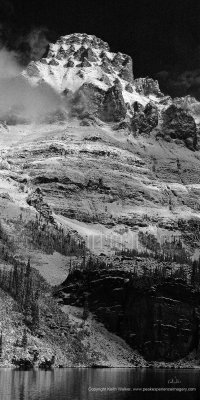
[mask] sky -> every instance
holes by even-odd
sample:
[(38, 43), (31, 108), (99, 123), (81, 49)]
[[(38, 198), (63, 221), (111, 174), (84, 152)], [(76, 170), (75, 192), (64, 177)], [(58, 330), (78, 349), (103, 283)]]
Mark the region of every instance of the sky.
[(109, 43), (112, 51), (120, 51), (130, 55), (133, 60), (133, 68), (135, 77), (150, 76), (158, 79), (162, 90), (174, 96), (191, 94), (200, 99), (200, 0), (194, 0), (73, 0), (0, 0), (0, 40), (3, 45), (19, 53), (20, 60), (24, 65), (32, 59), (36, 59), (44, 54), (49, 41), (54, 41), (61, 35), (77, 32), (84, 32), (98, 36)]

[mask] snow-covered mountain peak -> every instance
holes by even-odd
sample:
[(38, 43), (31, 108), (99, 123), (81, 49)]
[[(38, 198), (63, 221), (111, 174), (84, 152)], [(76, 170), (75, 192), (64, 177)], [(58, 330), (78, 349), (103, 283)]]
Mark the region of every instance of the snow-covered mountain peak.
[[(92, 83), (101, 89), (106, 90), (113, 85), (114, 81), (118, 78), (125, 90), (127, 83), (133, 83), (133, 79), (132, 61), (130, 56), (120, 53), (112, 53), (107, 43), (93, 35), (81, 34), (74, 34), (63, 36), (54, 44), (50, 44), (47, 57), (43, 58), (39, 61), (30, 63), (24, 75), (31, 79), (34, 84), (44, 80), (58, 91), (63, 92), (66, 88), (74, 92), (84, 83)], [(132, 92), (129, 86), (128, 93)]]
[[(111, 52), (108, 44), (95, 36), (82, 33), (76, 33), (60, 37), (56, 43), (50, 45), (47, 57), (35, 62), (31, 62), (23, 74), (32, 84), (36, 85), (45, 82), (55, 89), (58, 93), (76, 93), (82, 87), (84, 91), (84, 97), (89, 95), (87, 90), (95, 92), (94, 98), (100, 94), (101, 100), (108, 91), (108, 99), (113, 98), (113, 91), (115, 92), (114, 97), (119, 98), (115, 93), (121, 93), (120, 104), (124, 103), (122, 108), (127, 107), (127, 116), (132, 116), (133, 104), (137, 102), (144, 107), (151, 101), (155, 102), (159, 105), (163, 96), (159, 89), (158, 82), (148, 78), (143, 78), (134, 80), (132, 60), (130, 56), (120, 52), (116, 53)], [(93, 84), (93, 89), (90, 88)], [(112, 92), (110, 95), (109, 90)]]
[(83, 47), (85, 48), (92, 47), (95, 49), (105, 50), (106, 51), (110, 51), (110, 49), (108, 43), (103, 41), (103, 40), (93, 35), (90, 35), (82, 33), (76, 33), (68, 35), (62, 36), (61, 36), (55, 44), (51, 44), (50, 47), (50, 51), (52, 51), (56, 56), (56, 52), (58, 52), (62, 48), (65, 51), (69, 49), (73, 51), (77, 51), (78, 48)]
[(31, 84), (38, 85), (44, 81), (62, 95), (72, 117), (77, 117), (86, 125), (91, 124), (97, 118), (106, 123), (119, 122), (118, 129), (125, 128), (131, 131), (134, 135), (151, 133), (163, 135), (169, 140), (182, 140), (191, 149), (197, 148), (197, 129), (196, 124), (199, 112), (199, 105), (187, 100), (187, 104), (180, 99), (173, 100), (160, 92), (158, 82), (149, 77), (134, 79), (132, 61), (131, 57), (120, 52), (116, 53), (111, 52), (108, 44), (93, 35), (75, 33), (70, 35), (60, 37), (56, 43), (50, 45), (47, 57), (35, 62), (30, 63), (24, 74)]

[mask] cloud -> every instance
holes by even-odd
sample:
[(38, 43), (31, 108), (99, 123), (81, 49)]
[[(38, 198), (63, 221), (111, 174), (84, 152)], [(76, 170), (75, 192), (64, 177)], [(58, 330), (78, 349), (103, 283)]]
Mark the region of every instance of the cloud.
[(15, 52), (11, 51), (9, 52), (6, 48), (2, 48), (0, 51), (0, 80), (7, 78), (11, 78), (18, 75), (22, 71), (22, 67), (18, 64), (17, 58), (17, 54)]
[(30, 56), (31, 60), (37, 60), (41, 59), (45, 52), (49, 43), (48, 38), (47, 40), (48, 33), (48, 29), (46, 28), (35, 28), (28, 34), (26, 38), (28, 43), (30, 47)]
[(36, 61), (42, 58), (47, 51), (49, 43), (57, 39), (57, 35), (53, 32), (49, 31), (49, 29), (45, 27), (34, 27), (27, 29), (17, 27), (11, 22), (1, 19), (1, 12), (0, 15), (0, 48), (6, 48), (10, 51), (15, 51), (19, 63), (25, 66), (31, 61)]
[(14, 52), (10, 52), (5, 49), (0, 50), (0, 119), (9, 120), (18, 120), (20, 119), (29, 122), (44, 120), (49, 114), (59, 111), (65, 112), (65, 105), (61, 96), (50, 86), (44, 82), (41, 82), (38, 86), (34, 86), (21, 74), (22, 68), (18, 62), (18, 58)]
[(187, 70), (180, 73), (172, 71), (173, 72), (163, 71), (159, 72), (156, 76), (159, 81), (160, 86), (161, 90), (169, 94), (173, 97), (190, 95), (196, 97), (200, 101), (200, 69), (195, 69), (193, 70)]
[(40, 59), (44, 56), (47, 51), (48, 46), (50, 42), (51, 36), (51, 34), (47, 28), (43, 27), (37, 27), (32, 29), (27, 33), (21, 33), (18, 37), (16, 41), (13, 45), (14, 49), (17, 53), (18, 55), (19, 61), (22, 65), (26, 65), (31, 61), (36, 61)]

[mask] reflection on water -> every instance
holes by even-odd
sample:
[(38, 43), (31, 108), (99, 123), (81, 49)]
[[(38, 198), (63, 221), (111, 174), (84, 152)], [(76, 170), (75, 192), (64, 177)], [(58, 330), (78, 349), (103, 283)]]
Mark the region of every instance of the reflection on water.
[[(0, 369), (0, 400), (99, 400), (109, 400), (150, 399), (182, 399), (180, 400), (188, 399), (195, 400), (200, 398), (200, 371), (196, 370), (181, 370), (147, 369), (58, 369), (50, 371), (32, 370), (34, 371), (23, 371), (4, 369)], [(162, 388), (162, 391), (151, 391), (150, 388)]]

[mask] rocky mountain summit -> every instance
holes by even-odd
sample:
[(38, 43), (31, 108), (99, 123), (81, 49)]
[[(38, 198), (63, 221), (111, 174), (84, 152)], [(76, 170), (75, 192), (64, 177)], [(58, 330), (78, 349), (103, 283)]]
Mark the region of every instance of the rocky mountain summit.
[(172, 140), (183, 143), (193, 151), (197, 148), (198, 129), (197, 125), (195, 107), (191, 106), (191, 102), (187, 102), (180, 99), (173, 100), (160, 92), (158, 82), (150, 78), (142, 78), (134, 79), (133, 70), (133, 63), (131, 57), (125, 54), (111, 52), (108, 44), (95, 36), (84, 34), (71, 34), (73, 35), (62, 36), (55, 44), (51, 44), (46, 58), (31, 63), (23, 74), (35, 84), (40, 84), (45, 81), (57, 91), (63, 95), (72, 116), (81, 118), (83, 125), (94, 124), (95, 118), (107, 123), (119, 122), (119, 130), (122, 122), (132, 131), (133, 135), (142, 134), (161, 134), (165, 140)]

